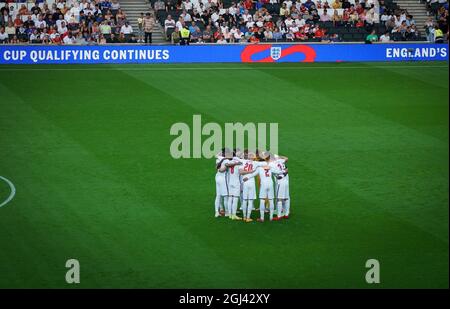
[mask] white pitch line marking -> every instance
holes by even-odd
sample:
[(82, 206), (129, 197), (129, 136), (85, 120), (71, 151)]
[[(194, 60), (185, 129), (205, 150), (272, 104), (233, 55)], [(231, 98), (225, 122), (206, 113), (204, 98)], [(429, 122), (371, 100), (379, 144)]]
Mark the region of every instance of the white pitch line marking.
[(10, 202), (14, 197), (16, 193), (16, 189), (14, 185), (11, 181), (6, 178), (2, 176), (0, 176), (0, 179), (4, 180), (9, 186), (11, 190), (11, 192), (7, 199), (2, 203), (0, 204), (0, 208)]
[(37, 67), (29, 68), (0, 68), (0, 71), (105, 71), (109, 70), (132, 71), (180, 71), (178, 70), (187, 71), (194, 71), (217, 70), (267, 70), (300, 70), (327, 69), (398, 69), (421, 68), (447, 68), (449, 67), (444, 65), (438, 66), (428, 66), (418, 65), (400, 66), (393, 65), (389, 66), (372, 66), (364, 67), (352, 66), (346, 67), (326, 66), (316, 67), (312, 66), (296, 67), (266, 67), (262, 66), (254, 67), (199, 67), (195, 68), (189, 67), (176, 67), (146, 68), (145, 67), (139, 68), (113, 67), (91, 68), (35, 68)]

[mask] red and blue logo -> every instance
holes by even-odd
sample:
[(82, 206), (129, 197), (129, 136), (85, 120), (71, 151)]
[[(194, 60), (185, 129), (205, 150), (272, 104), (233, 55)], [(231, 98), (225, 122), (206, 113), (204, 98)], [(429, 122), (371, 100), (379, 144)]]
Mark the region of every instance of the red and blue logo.
[(282, 62), (286, 61), (295, 62), (314, 62), (316, 58), (316, 52), (314, 48), (310, 46), (306, 45), (293, 45), (284, 48), (280, 46), (274, 46), (270, 44), (257, 44), (253, 45), (249, 45), (245, 47), (241, 54), (241, 62), (263, 62), (267, 63), (272, 62)]

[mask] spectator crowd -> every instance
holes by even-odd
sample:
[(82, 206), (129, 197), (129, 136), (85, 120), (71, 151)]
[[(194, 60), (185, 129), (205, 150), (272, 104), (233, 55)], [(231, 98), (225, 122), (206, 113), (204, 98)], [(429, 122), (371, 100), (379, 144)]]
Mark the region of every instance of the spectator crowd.
[(181, 1), (167, 0), (157, 0), (154, 4), (154, 8), (167, 36), (174, 44), (180, 40), (180, 33), (183, 28), (189, 28), (192, 42), (209, 42), (226, 43), (272, 41), (337, 41), (341, 40), (338, 34), (329, 34), (324, 26), (361, 29), (361, 33), (370, 31), (380, 23), (378, 0), (333, 0), (329, 1), (313, 0), (287, 0), (283, 1), (275, 0), (245, 0), (238, 2), (233, 2), (217, 0), (185, 0)]
[[(365, 41), (366, 43), (421, 40), (425, 37), (429, 42), (443, 42), (448, 40), (448, 2), (443, 0), (419, 0), (425, 2), (429, 13), (429, 18), (425, 25), (417, 25), (413, 16), (390, 0), (244, 0), (240, 1), (220, 0), (150, 0), (157, 17), (163, 28), (167, 39), (175, 44), (202, 43), (248, 43), (288, 41), (336, 42), (341, 41)], [(147, 12), (138, 19), (138, 29), (133, 29), (121, 7), (118, 0), (40, 0), (30, 3), (25, 0), (0, 0), (0, 43), (87, 44), (128, 43), (152, 43), (152, 34), (155, 22), (154, 18)]]
[(96, 44), (137, 42), (132, 27), (127, 20), (127, 16), (122, 10), (118, 0), (55, 0), (51, 1), (37, 0), (32, 4), (24, 0), (18, 1), (7, 0), (0, 10), (1, 15), (0, 28), (0, 43), (32, 43), (55, 44)]
[(449, 28), (448, 24), (449, 20), (448, 7), (448, 0), (420, 0), (425, 3), (427, 8), (427, 13), (429, 17), (424, 26), (427, 38), (428, 41), (433, 42), (443, 43), (444, 41), (448, 41), (449, 34), (448, 33)]

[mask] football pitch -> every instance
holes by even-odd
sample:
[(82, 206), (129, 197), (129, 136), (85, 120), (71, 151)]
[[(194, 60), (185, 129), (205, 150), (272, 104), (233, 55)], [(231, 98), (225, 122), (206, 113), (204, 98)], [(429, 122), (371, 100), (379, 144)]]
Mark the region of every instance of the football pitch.
[[(414, 63), (247, 64), (171, 65), (70, 65), (0, 66), (0, 175), (10, 181), (16, 189), (16, 195), (0, 209), (0, 287), (39, 288), (378, 288), (448, 288), (449, 230), (449, 181), (448, 62)], [(193, 115), (202, 115), (202, 123), (279, 123), (279, 153), (289, 157), (291, 217), (280, 222), (246, 223), (214, 217), (215, 181), (215, 159), (173, 159), (169, 150), (174, 137), (168, 133), (173, 123), (182, 122), (192, 125)], [(81, 284), (66, 284), (66, 261), (72, 258), (80, 261)], [(377, 259), (380, 264), (380, 284), (366, 284), (367, 259)], [(0, 204), (10, 196), (10, 185), (0, 178)]]

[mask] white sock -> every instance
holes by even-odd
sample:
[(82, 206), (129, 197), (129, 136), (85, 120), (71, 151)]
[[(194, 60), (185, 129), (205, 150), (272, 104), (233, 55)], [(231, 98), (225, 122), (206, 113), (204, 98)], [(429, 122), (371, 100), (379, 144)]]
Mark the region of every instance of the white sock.
[(289, 216), (290, 210), (290, 199), (286, 199), (288, 200), (285, 200), (285, 211), (284, 215), (287, 216)]
[(233, 197), (232, 200), (233, 200), (232, 207), (232, 212), (233, 216), (236, 216), (238, 206), (238, 202), (239, 198), (237, 197)]
[(247, 208), (248, 200), (242, 200), (241, 203), (242, 213), (242, 217), (245, 218), (246, 218)]
[(232, 215), (232, 211), (233, 207), (232, 209), (233, 205), (232, 206), (233, 202), (233, 197), (231, 196), (228, 197), (227, 208), (227, 213), (230, 215)]
[(250, 219), (252, 210), (253, 210), (253, 200), (248, 200), (247, 211), (246, 218), (249, 219)]
[(272, 198), (271, 200), (270, 198), (269, 203), (270, 217), (269, 215), (270, 220), (272, 220), (274, 211), (274, 204)]
[(260, 216), (261, 220), (264, 220), (265, 204), (264, 200), (262, 198), (260, 201)]
[(224, 206), (223, 201), (225, 197), (221, 196), (219, 198), (219, 211), (223, 211), (224, 210)]
[(279, 200), (277, 202), (277, 214), (278, 218), (280, 218), (282, 213), (282, 202), (283, 201)]
[(220, 206), (221, 197), (220, 195), (216, 195), (215, 204), (215, 212), (217, 213), (219, 212)]
[(223, 196), (223, 207), (226, 213), (228, 213), (228, 196)]

